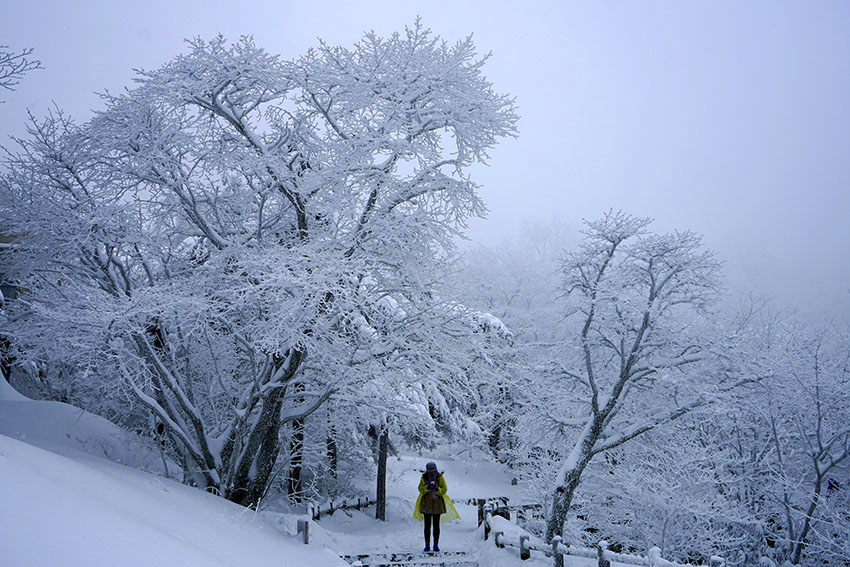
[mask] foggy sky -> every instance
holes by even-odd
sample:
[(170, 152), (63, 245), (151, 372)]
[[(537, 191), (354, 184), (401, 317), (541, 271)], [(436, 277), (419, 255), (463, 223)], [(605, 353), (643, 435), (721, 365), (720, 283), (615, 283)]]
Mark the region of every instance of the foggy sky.
[(0, 44), (34, 48), (46, 69), (29, 74), (15, 93), (0, 93), (0, 137), (22, 133), (27, 108), (41, 116), (53, 101), (81, 121), (100, 105), (95, 93), (130, 86), (133, 68), (155, 68), (185, 49), (183, 37), (252, 34), (259, 46), (288, 58), (302, 55), (320, 37), (333, 44), (351, 45), (369, 28), (385, 36), (412, 23), (417, 14), (438, 34), (453, 42), (473, 32), (480, 51), (494, 53), (484, 72), (498, 91), (516, 95), (521, 115), (519, 139), (504, 141), (491, 155), (490, 166), (473, 171), (491, 212), (488, 219), (472, 223), (469, 236), (478, 241), (493, 243), (514, 232), (525, 221), (544, 222), (556, 215), (577, 229), (582, 218), (595, 218), (610, 208), (655, 218), (657, 229), (688, 228), (701, 233), (726, 263), (727, 285), (734, 291), (753, 289), (816, 313), (849, 311), (850, 194), (850, 3), (841, 1), (795, 2), (534, 2), (280, 2), (168, 1), (124, 2), (0, 0)]

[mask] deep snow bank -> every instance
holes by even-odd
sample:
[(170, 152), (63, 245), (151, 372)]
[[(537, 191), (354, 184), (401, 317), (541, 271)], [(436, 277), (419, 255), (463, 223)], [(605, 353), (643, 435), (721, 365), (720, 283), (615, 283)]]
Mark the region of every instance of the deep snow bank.
[(0, 527), (0, 547), (3, 565), (10, 567), (151, 567), (198, 567), (237, 566), (268, 567), (335, 566), (346, 564), (329, 551), (308, 547), (268, 527), (250, 511), (196, 489), (98, 459), (79, 462), (0, 435)]
[(29, 400), (0, 377), (0, 434), (16, 439), (49, 451), (80, 460), (85, 460), (88, 455), (163, 475), (165, 466), (155, 441), (124, 430), (104, 418), (62, 402)]
[(162, 472), (163, 465), (155, 444), (126, 432), (102, 418), (66, 404), (28, 400), (0, 378), (0, 566), (5, 567), (208, 567), (231, 566), (343, 566), (347, 564), (330, 552), (302, 544), (272, 528), (248, 510), (207, 493), (115, 463)]

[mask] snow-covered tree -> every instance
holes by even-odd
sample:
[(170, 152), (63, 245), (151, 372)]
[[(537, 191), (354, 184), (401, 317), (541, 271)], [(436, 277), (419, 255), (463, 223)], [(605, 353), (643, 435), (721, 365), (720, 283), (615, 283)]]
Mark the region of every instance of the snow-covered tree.
[[(845, 483), (847, 475), (839, 482), (834, 477), (847, 470), (850, 461), (850, 352), (846, 336), (834, 336), (829, 330), (795, 340), (787, 364), (789, 384), (781, 390), (779, 399), (793, 399), (796, 403), (771, 414), (770, 419), (775, 449), (775, 463), (779, 481), (773, 485), (781, 499), (785, 519), (786, 537), (792, 544), (790, 556), (793, 563), (800, 564), (812, 533), (820, 518), (819, 507), (828, 494), (831, 481), (839, 485)], [(796, 463), (789, 463), (789, 453), (796, 453)]]
[(486, 356), (494, 364), (495, 378), (481, 381), (478, 401), (472, 417), (487, 434), (489, 447), (494, 457), (513, 464), (517, 447), (515, 424), (522, 409), (522, 398), (530, 391), (540, 374), (551, 371), (549, 352), (555, 347), (558, 324), (563, 316), (553, 305), (553, 298), (558, 295), (558, 264), (560, 255), (570, 240), (565, 224), (555, 219), (547, 223), (523, 225), (518, 235), (509, 237), (493, 246), (476, 246), (466, 250), (455, 274), (447, 280), (453, 294), (460, 298), (464, 304), (495, 316), (510, 330), (510, 341), (496, 341)]
[(773, 365), (772, 375), (744, 401), (727, 433), (727, 446), (751, 457), (732, 472), (746, 488), (746, 503), (761, 523), (761, 536), (755, 548), (758, 555), (764, 555), (779, 563), (831, 564), (842, 557), (841, 547), (834, 544), (843, 520), (834, 503), (841, 500), (846, 488), (850, 460), (850, 351), (847, 332), (836, 325), (813, 330), (794, 317), (787, 316), (770, 322), (770, 327), (763, 330), (762, 351), (768, 353)]
[[(570, 541), (593, 547), (602, 537), (613, 547), (644, 554), (651, 547), (658, 547), (665, 558), (678, 562), (702, 564), (714, 554), (733, 559), (741, 549), (746, 549), (757, 532), (758, 518), (736, 497), (746, 481), (726, 470), (737, 458), (724, 436), (725, 429), (714, 425), (724, 417), (719, 405), (707, 406), (665, 427), (658, 428), (606, 454), (589, 465), (572, 505), (575, 510), (568, 521), (565, 536)], [(570, 525), (580, 516), (584, 521)]]
[(819, 499), (819, 518), (812, 528), (805, 552), (805, 556), (818, 559), (824, 564), (850, 564), (850, 484), (845, 473), (845, 482), (840, 482), (834, 479), (827, 482), (827, 487)]
[(710, 306), (718, 293), (718, 264), (711, 252), (703, 250), (700, 238), (689, 231), (657, 235), (646, 230), (651, 221), (618, 213), (608, 213), (600, 220), (587, 223), (581, 248), (567, 255), (563, 263), (564, 291), (568, 297), (568, 329), (562, 351), (560, 380), (543, 387), (537, 396), (538, 431), (550, 431), (557, 443), (566, 443), (551, 493), (552, 502), (546, 529), (546, 541), (562, 534), (571, 503), (583, 473), (595, 456), (616, 448), (646, 432), (682, 416), (707, 401), (706, 393), (724, 377), (696, 376), (690, 370), (702, 361), (707, 345), (701, 331), (700, 314)]
[(494, 92), (481, 73), (486, 58), (477, 57), (471, 38), (449, 45), (419, 25), (385, 39), (369, 33), (351, 49), (322, 44), (292, 62), (268, 54), (246, 37), (231, 45), (222, 38), (189, 41), (189, 51), (154, 71), (139, 72), (135, 87), (120, 95), (104, 95), (105, 109), (81, 126), (59, 112), (31, 123), (30, 135), (7, 160), (9, 170), (0, 186), (0, 226), (19, 240), (14, 252), (3, 259), (26, 292), (5, 329), (23, 360), (65, 359), (91, 380), (111, 381), (117, 393), (150, 411), (166, 431), (196, 482), (243, 504), (254, 504), (263, 496), (281, 447), (280, 428), (288, 422), (295, 436), (302, 421), (334, 394), (369, 377), (407, 370), (425, 376), (453, 358), (428, 355), (452, 350), (456, 341), (447, 330), (458, 317), (453, 303), (431, 294), (429, 276), (444, 262), (467, 218), (484, 211), (476, 187), (464, 172), (471, 163), (483, 161), (500, 137), (514, 135), (517, 117), (512, 99)]
[(848, 526), (842, 504), (846, 498), (849, 469), (848, 436), (847, 332), (837, 325), (813, 330), (793, 316), (773, 309), (767, 302), (748, 302), (731, 317), (720, 317), (723, 338), (715, 338), (711, 356), (725, 358), (724, 370), (735, 376), (749, 376), (753, 383), (669, 426), (649, 433), (641, 441), (624, 445), (616, 451), (617, 466), (590, 466), (580, 495), (581, 513), (606, 530), (605, 537), (632, 545), (661, 545), (677, 561), (719, 553), (735, 564), (835, 564), (845, 557), (841, 544)]

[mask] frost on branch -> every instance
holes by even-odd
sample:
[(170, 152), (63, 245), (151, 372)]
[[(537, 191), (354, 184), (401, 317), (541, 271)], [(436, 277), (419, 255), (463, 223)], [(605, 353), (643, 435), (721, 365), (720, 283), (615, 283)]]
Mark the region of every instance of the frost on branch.
[(9, 46), (0, 45), (0, 88), (9, 91), (14, 91), (24, 75), (33, 70), (42, 69), (40, 60), (30, 58), (33, 52), (33, 48), (26, 48), (16, 52), (10, 50)]

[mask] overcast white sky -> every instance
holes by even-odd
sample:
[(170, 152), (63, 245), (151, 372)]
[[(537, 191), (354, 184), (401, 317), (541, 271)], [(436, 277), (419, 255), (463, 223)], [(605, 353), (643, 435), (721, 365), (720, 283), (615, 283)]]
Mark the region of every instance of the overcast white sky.
[(480, 50), (495, 52), (485, 72), (499, 90), (517, 96), (521, 117), (519, 139), (506, 141), (492, 154), (491, 166), (474, 172), (492, 214), (471, 226), (471, 238), (492, 243), (517, 230), (522, 221), (545, 221), (556, 215), (574, 226), (611, 208), (656, 218), (659, 229), (689, 228), (701, 233), (726, 262), (727, 283), (734, 289), (755, 288), (813, 311), (849, 311), (850, 271), (850, 1), (828, 1), (550, 2), (538, 1), (318, 2), (184, 1), (71, 1), (3, 0), (0, 9), (0, 44), (34, 47), (46, 69), (29, 75), (16, 93), (2, 94), (0, 137), (21, 133), (27, 107), (41, 115), (52, 101), (82, 120), (100, 104), (94, 91), (116, 90), (130, 84), (133, 68), (155, 68), (183, 50), (183, 37), (252, 34), (260, 46), (288, 58), (300, 55), (320, 37), (331, 43), (351, 45), (367, 28), (388, 35), (420, 16), (436, 33), (453, 42), (473, 32)]

